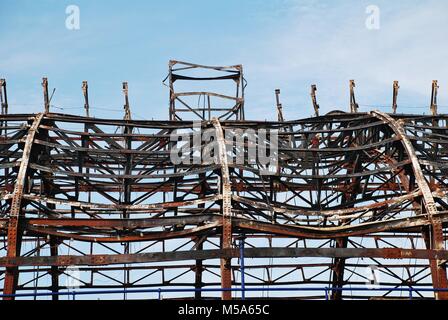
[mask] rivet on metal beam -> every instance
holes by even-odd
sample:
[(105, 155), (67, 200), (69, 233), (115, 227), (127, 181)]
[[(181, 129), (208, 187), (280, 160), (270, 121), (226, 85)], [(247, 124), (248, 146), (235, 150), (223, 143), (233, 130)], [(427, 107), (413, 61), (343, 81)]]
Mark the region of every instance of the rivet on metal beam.
[(123, 82), (123, 92), (125, 100), (124, 108), (125, 112), (124, 120), (129, 120), (131, 119), (131, 115), (130, 111), (128, 93), (128, 84), (127, 82)]
[(356, 86), (354, 80), (350, 80), (349, 82), (350, 90), (350, 112), (353, 113), (357, 113), (359, 108), (359, 106), (356, 102), (354, 90), (355, 86)]
[(88, 90), (88, 85), (87, 81), (83, 81), (82, 84), (82, 88), (84, 99), (85, 100), (84, 107), (86, 112), (86, 116), (89, 117), (89, 107)]
[(317, 87), (314, 83), (312, 86), (311, 84), (311, 97), (313, 105), (314, 110), (315, 112), (315, 116), (318, 117), (319, 115), (319, 103), (318, 105), (316, 95)]
[(282, 104), (280, 102), (280, 89), (275, 89), (276, 103), (277, 109), (278, 121), (283, 123), (284, 119), (282, 108)]
[(393, 114), (396, 114), (397, 108), (397, 101), (398, 91), (400, 87), (399, 88), (399, 83), (398, 81), (394, 81), (393, 84), (393, 99), (392, 106)]
[(437, 80), (433, 80), (432, 85), (431, 100), (430, 109), (432, 113), (432, 115), (437, 115), (437, 97), (439, 86), (438, 87), (438, 82)]
[(48, 80), (45, 76), (42, 80), (42, 85), (43, 89), (44, 99), (45, 113), (47, 113), (49, 112), (50, 104), (48, 90)]

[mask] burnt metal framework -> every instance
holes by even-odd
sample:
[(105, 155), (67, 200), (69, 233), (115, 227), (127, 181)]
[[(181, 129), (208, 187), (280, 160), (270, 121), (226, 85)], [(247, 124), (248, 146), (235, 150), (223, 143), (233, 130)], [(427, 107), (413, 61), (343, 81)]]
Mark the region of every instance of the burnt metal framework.
[[(169, 73), (163, 83), (169, 87), (169, 97), (170, 105), (169, 112), (170, 120), (186, 120), (199, 119), (205, 121), (216, 117), (221, 120), (244, 120), (244, 90), (246, 86), (246, 82), (243, 76), (243, 70), (242, 65), (226, 66), (208, 66), (173, 60), (169, 61)], [(200, 82), (200, 91), (178, 91), (176, 88), (176, 82), (188, 82), (191, 88), (192, 82)], [(211, 90), (204, 91), (204, 83), (221, 84), (218, 88), (213, 87)], [(224, 82), (231, 88), (225, 88)]]
[[(32, 291), (43, 292), (63, 290), (67, 267), (77, 266), (82, 274), (80, 290), (112, 288), (241, 286), (239, 251), (235, 244), (235, 238), (245, 237), (245, 286), (310, 286), (347, 287), (366, 283), (365, 267), (374, 266), (381, 272), (383, 285), (414, 288), (421, 297), (428, 296), (418, 288), (446, 288), (446, 225), (448, 221), (447, 168), (448, 116), (387, 115), (379, 112), (349, 114), (338, 113), (291, 122), (221, 121), (202, 121), (203, 129), (214, 129), (220, 145), (218, 163), (206, 165), (173, 165), (169, 149), (173, 137), (194, 135), (193, 121), (157, 121), (109, 120), (50, 113), (1, 116), (3, 134), (1, 142), (1, 206), (0, 231), (3, 238), (0, 261), (2, 294)], [(279, 171), (273, 175), (261, 175), (259, 166), (248, 162), (238, 165), (226, 161), (225, 152), (238, 152), (223, 131), (268, 128), (279, 131)], [(369, 297), (355, 292), (334, 290), (332, 299)], [(307, 293), (298, 297), (319, 298), (323, 296)], [(396, 292), (385, 292), (383, 297), (394, 297)], [(446, 298), (446, 294), (438, 293), (437, 298)], [(231, 298), (228, 291), (222, 298)], [(192, 152), (182, 156), (193, 157)]]
[[(380, 285), (396, 288), (412, 288), (420, 298), (448, 299), (448, 293), (440, 291), (431, 296), (424, 289), (448, 289), (446, 263), (448, 259), (446, 227), (448, 222), (448, 115), (437, 115), (437, 82), (433, 83), (431, 99), (432, 116), (396, 115), (398, 83), (394, 84), (393, 115), (379, 112), (359, 113), (354, 94), (355, 81), (350, 81), (350, 114), (338, 111), (319, 116), (315, 84), (310, 89), (316, 117), (285, 122), (278, 89), (276, 95), (278, 122), (244, 121), (244, 80), (241, 67), (214, 67), (171, 61), (169, 74), (170, 100), (170, 121), (141, 121), (131, 119), (127, 82), (123, 83), (125, 118), (121, 120), (89, 117), (88, 85), (83, 83), (86, 117), (51, 113), (47, 79), (43, 80), (45, 112), (37, 114), (7, 114), (6, 82), (1, 80), (0, 153), (0, 284), (1, 294), (59, 292), (67, 290), (67, 280), (76, 280), (80, 290), (144, 288), (195, 288), (195, 293), (173, 293), (164, 297), (219, 298), (219, 294), (199, 289), (215, 287), (328, 287), (333, 299), (399, 298), (397, 291), (339, 291), (371, 281), (372, 272), (380, 276)], [(248, 131), (258, 135), (260, 128), (279, 134), (275, 170), (266, 176), (263, 165), (250, 157), (250, 141), (242, 139)], [(232, 80), (236, 85), (235, 98), (207, 91), (175, 92), (174, 83), (179, 80)], [(224, 98), (235, 103), (229, 110), (209, 103), (195, 109), (189, 105), (182, 110), (175, 106), (187, 96)], [(191, 149), (177, 148), (187, 137), (197, 142), (199, 120), (200, 130), (214, 132), (214, 140), (200, 140)], [(281, 291), (278, 297), (318, 299), (325, 295), (312, 291)], [(185, 75), (179, 72), (197, 70), (227, 73), (223, 76)], [(216, 161), (210, 163), (197, 161), (197, 156), (211, 150)], [(271, 141), (260, 134), (256, 142), (269, 148)], [(221, 299), (240, 298), (236, 293), (222, 291)], [(267, 297), (268, 292), (247, 292), (246, 297)], [(183, 121), (180, 112), (188, 113), (193, 119)], [(184, 162), (173, 161), (173, 149)], [(242, 155), (244, 162), (229, 161)]]

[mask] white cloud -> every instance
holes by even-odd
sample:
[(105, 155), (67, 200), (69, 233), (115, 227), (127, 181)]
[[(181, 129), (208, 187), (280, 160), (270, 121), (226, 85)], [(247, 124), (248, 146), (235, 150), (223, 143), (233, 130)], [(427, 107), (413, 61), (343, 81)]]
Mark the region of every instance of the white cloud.
[[(266, 35), (260, 40), (258, 54), (249, 64), (250, 68), (258, 73), (256, 79), (264, 79), (268, 82), (282, 84), (300, 101), (308, 101), (308, 87), (302, 87), (315, 82), (321, 85), (321, 98), (327, 112), (336, 105), (346, 107), (348, 79), (357, 79), (366, 101), (379, 103), (390, 100), (389, 93), (393, 80), (399, 80), (402, 88), (401, 93), (406, 93), (411, 98), (419, 97), (419, 103), (428, 95), (432, 79), (440, 79), (442, 96), (444, 84), (448, 88), (448, 66), (445, 62), (448, 46), (444, 39), (448, 24), (446, 17), (448, 2), (435, 2), (419, 3), (411, 5), (382, 3), (378, 4), (381, 10), (381, 29), (377, 31), (368, 30), (365, 26), (366, 15), (365, 10), (368, 4), (348, 2), (332, 6), (315, 5), (314, 1), (296, 1), (293, 5), (289, 2), (290, 10), (283, 28), (275, 30), (275, 34)], [(385, 96), (371, 100), (380, 93)], [(296, 89), (300, 85), (302, 89)]]

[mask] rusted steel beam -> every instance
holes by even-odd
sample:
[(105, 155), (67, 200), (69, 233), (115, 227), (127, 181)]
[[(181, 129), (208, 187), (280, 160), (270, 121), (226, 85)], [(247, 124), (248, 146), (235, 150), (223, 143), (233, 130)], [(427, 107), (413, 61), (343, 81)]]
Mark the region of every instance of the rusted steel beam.
[[(23, 266), (50, 266), (89, 265), (93, 266), (123, 264), (173, 261), (218, 259), (223, 257), (230, 258), (239, 258), (239, 248), (227, 248), (229, 249), (196, 250), (165, 252), (159, 252), (132, 254), (94, 255), (71, 256), (61, 255), (57, 257), (46, 256), (36, 257), (8, 257), (0, 258), (0, 266), (4, 267)], [(246, 258), (270, 258), (274, 257), (281, 258), (289, 257), (294, 258), (302, 257), (317, 258), (333, 258), (337, 257), (346, 258), (372, 258), (395, 259), (413, 259), (448, 260), (448, 250), (386, 248), (378, 249), (352, 248), (300, 248), (270, 247), (268, 248), (247, 248), (244, 253)]]
[(45, 113), (49, 113), (50, 111), (50, 100), (48, 88), (48, 80), (45, 76), (42, 80), (43, 93), (44, 97), (44, 107)]
[(180, 238), (193, 236), (199, 233), (203, 233), (205, 231), (212, 230), (222, 225), (222, 221), (211, 223), (205, 225), (177, 231), (144, 232), (129, 234), (131, 235), (121, 235), (107, 236), (91, 234), (87, 236), (78, 234), (71, 232), (61, 232), (55, 229), (38, 227), (29, 226), (28, 229), (32, 234), (49, 236), (54, 236), (61, 239), (100, 243), (112, 243), (135, 242)]
[(313, 106), (316, 118), (317, 117), (319, 117), (319, 108), (320, 108), (318, 103), (317, 102), (316, 91), (317, 93), (317, 86), (313, 84), (312, 86), (311, 84), (311, 93), (310, 93)]
[(203, 223), (221, 221), (222, 217), (216, 214), (202, 214), (200, 215), (178, 216), (174, 217), (152, 218), (133, 219), (129, 218), (125, 219), (109, 219), (105, 218), (101, 219), (79, 218), (74, 219), (68, 218), (32, 218), (24, 219), (25, 225), (45, 226), (62, 227), (90, 227), (118, 229), (123, 228), (135, 229), (136, 228), (144, 228), (177, 225), (198, 225)]
[[(57, 266), (51, 266), (50, 270), (51, 280), (51, 291), (54, 292), (58, 292), (59, 290), (59, 271)], [(50, 253), (53, 258), (57, 257), (58, 255), (58, 248), (59, 242), (58, 244), (58, 239), (54, 237), (50, 237)], [(51, 300), (55, 301), (59, 300), (59, 296), (57, 295), (53, 295)]]
[(8, 102), (6, 86), (6, 80), (4, 79), (0, 79), (0, 98), (1, 110), (1, 114), (4, 115), (8, 114)]
[(398, 91), (400, 87), (399, 88), (399, 83), (398, 81), (394, 81), (393, 86), (393, 93), (392, 106), (392, 110), (395, 115), (398, 107), (397, 103)]
[[(303, 237), (311, 239), (332, 239), (342, 237), (366, 235), (372, 233), (399, 230), (403, 231), (407, 229), (426, 226), (430, 224), (426, 217), (422, 216), (420, 217), (414, 217), (399, 219), (393, 219), (389, 221), (382, 221), (365, 223), (360, 225), (350, 226), (328, 227), (324, 228), (314, 227), (271, 224), (248, 220), (234, 218), (233, 225), (255, 231), (294, 237)], [(443, 219), (444, 223), (448, 222), (448, 218), (446, 215)]]
[(297, 208), (296, 209), (285, 206), (278, 206), (257, 201), (236, 195), (232, 195), (233, 201), (249, 204), (253, 207), (289, 215), (295, 215), (299, 214), (309, 216), (329, 217), (328, 218), (334, 217), (337, 219), (343, 219), (345, 215), (350, 215), (359, 212), (364, 212), (384, 207), (396, 205), (413, 199), (418, 197), (422, 194), (420, 189), (406, 195), (396, 197), (383, 201), (356, 207), (340, 209), (328, 209), (319, 211), (313, 210), (308, 210)]
[(275, 91), (276, 103), (277, 111), (278, 121), (282, 122), (284, 121), (283, 108), (281, 103), (280, 102), (280, 89), (276, 89)]
[(356, 85), (354, 80), (350, 80), (349, 82), (350, 94), (350, 112), (353, 113), (357, 113), (359, 108), (359, 106), (356, 101), (354, 89)]
[[(332, 289), (337, 288), (342, 288), (344, 285), (344, 279), (346, 259), (345, 257), (337, 257), (333, 259), (333, 263), (331, 267), (332, 269)], [(336, 244), (336, 248), (347, 248), (348, 238), (344, 237), (345, 238), (339, 238), (335, 239)], [(338, 290), (333, 290), (331, 294), (331, 300), (342, 300), (342, 292)]]
[(131, 115), (129, 103), (128, 90), (128, 84), (127, 82), (123, 82), (122, 85), (123, 93), (125, 101), (124, 106), (125, 115), (124, 116), (124, 120), (129, 121), (127, 120), (131, 120)]
[[(218, 146), (218, 155), (219, 163), (221, 166), (221, 180), (222, 203), (221, 207), (223, 219), (222, 228), (222, 241), (221, 245), (222, 249), (228, 249), (232, 247), (232, 202), (231, 204), (232, 196), (229, 168), (227, 158), (227, 151), (224, 136), (224, 132), (218, 119), (214, 118), (212, 122), (215, 129)], [(231, 288), (232, 284), (231, 271), (231, 259), (227, 258), (221, 258), (221, 284), (222, 288)], [(222, 295), (222, 299), (227, 300), (231, 299), (231, 291), (223, 291)]]
[[(361, 179), (358, 177), (348, 178), (346, 184), (351, 186), (350, 190), (342, 197), (341, 204), (347, 207), (354, 207), (354, 200), (356, 200), (358, 194), (362, 192), (361, 187)], [(345, 268), (346, 258), (334, 258), (332, 268), (332, 289), (343, 287), (345, 283), (344, 279), (345, 273)], [(346, 162), (350, 164), (347, 170), (350, 173), (354, 173), (362, 171), (363, 164), (361, 162), (359, 154), (355, 156), (346, 156)], [(335, 248), (346, 248), (348, 245), (348, 237), (335, 238)], [(342, 300), (343, 291), (333, 290), (331, 296), (332, 300)], [(350, 145), (355, 145), (362, 144), (361, 136), (351, 139)], [(348, 220), (338, 220), (338, 226), (342, 225)], [(349, 141), (350, 137), (348, 137)]]
[[(195, 263), (194, 269), (195, 273), (195, 288), (198, 289), (195, 293), (195, 299), (197, 300), (201, 299), (203, 293), (199, 290), (203, 287), (203, 272), (205, 269), (203, 265), (203, 260), (198, 259)], [(203, 237), (197, 237), (195, 240), (195, 246), (196, 250), (201, 251), (203, 250), (203, 245), (206, 238), (205, 236)]]
[[(7, 245), (7, 257), (15, 257), (20, 255), (21, 242), (20, 244), (21, 234), (19, 220), (21, 213), (24, 188), (25, 186), (28, 173), (28, 167), (32, 151), (34, 139), (39, 126), (43, 118), (44, 114), (40, 113), (35, 118), (28, 132), (25, 143), (16, 182), (14, 187), (14, 191), (10, 209), (8, 226)], [(4, 283), (4, 294), (14, 294), (15, 292), (18, 280), (18, 267), (7, 268)]]
[(438, 112), (437, 107), (437, 98), (439, 86), (437, 80), (433, 80), (432, 85), (431, 98), (430, 109), (432, 113), (432, 115), (436, 116)]
[[(81, 229), (90, 228), (98, 230), (109, 230), (153, 228), (164, 226), (174, 226), (199, 225), (203, 228), (212, 228), (223, 220), (222, 216), (216, 215), (202, 215), (198, 216), (192, 216), (157, 218), (141, 219), (65, 219), (61, 218), (55, 219), (24, 219), (23, 223), (26, 230), (34, 230), (42, 234), (53, 234), (68, 238), (75, 237), (79, 237), (74, 232), (76, 227)], [(382, 232), (406, 232), (406, 230), (416, 230), (416, 228), (431, 225), (425, 216), (413, 216), (413, 217), (398, 219), (393, 219), (389, 221), (379, 221), (351, 226), (352, 225), (321, 228), (303, 226), (281, 225), (238, 218), (235, 217), (231, 218), (234, 226), (254, 232), (281, 235), (289, 237), (316, 239), (332, 239), (351, 236), (360, 236)], [(177, 232), (170, 231), (165, 235), (171, 237), (187, 237), (193, 234), (199, 230), (193, 229), (186, 229), (185, 231)], [(93, 238), (80, 235), (79, 239), (84, 241), (93, 240), (99, 242), (103, 241), (100, 236)], [(439, 213), (438, 216), (444, 224), (448, 223), (448, 212), (444, 213)], [(105, 238), (105, 240), (110, 242), (114, 239), (117, 242), (129, 239), (125, 236), (112, 238)], [(141, 240), (148, 236), (144, 233), (132, 238)], [(71, 231), (64, 234), (64, 230)], [(57, 234), (56, 230), (61, 230)], [(158, 235), (163, 238), (162, 234)], [(6, 220), (4, 224), (6, 227)]]
[(86, 112), (86, 116), (88, 117), (90, 116), (89, 109), (89, 102), (88, 87), (88, 83), (87, 81), (83, 81), (82, 84), (82, 88), (84, 99), (84, 108)]
[(222, 196), (220, 195), (209, 196), (202, 199), (191, 200), (172, 202), (159, 203), (147, 204), (116, 204), (96, 203), (81, 201), (73, 201), (61, 199), (57, 199), (44, 196), (25, 194), (23, 198), (30, 201), (37, 201), (51, 203), (53, 204), (66, 205), (74, 207), (90, 209), (112, 209), (133, 211), (137, 211), (157, 209), (166, 209), (184, 206), (196, 205), (198, 204), (217, 201), (222, 199)]
[[(54, 185), (50, 182), (54, 175), (50, 172), (44, 172), (41, 177), (41, 182), (40, 193), (44, 194), (50, 197), (54, 196), (56, 189)], [(51, 279), (51, 292), (59, 292), (59, 271), (56, 266), (52, 266), (50, 271)], [(46, 148), (42, 153), (39, 158), (39, 162), (46, 166), (51, 166), (51, 148)], [(53, 236), (49, 236), (50, 255), (54, 257), (58, 255), (58, 250), (59, 240)], [(50, 139), (49, 135), (49, 131), (44, 129), (39, 126), (39, 134), (43, 139), (48, 140)], [(52, 211), (56, 209), (56, 204), (46, 204), (48, 208)], [(55, 301), (59, 300), (59, 295), (53, 295), (51, 300)], [(24, 228), (24, 233), (28, 231)], [(40, 255), (40, 248), (39, 247), (38, 251)], [(23, 217), (22, 219), (24, 225)]]

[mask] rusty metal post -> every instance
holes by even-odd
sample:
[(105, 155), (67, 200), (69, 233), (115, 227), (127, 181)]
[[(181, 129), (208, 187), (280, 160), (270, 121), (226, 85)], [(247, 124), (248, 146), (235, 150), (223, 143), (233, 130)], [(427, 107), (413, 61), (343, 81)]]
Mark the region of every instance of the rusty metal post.
[[(1, 114), (4, 115), (8, 114), (8, 103), (6, 85), (6, 80), (4, 79), (0, 79), (0, 100), (1, 110)], [(6, 122), (2, 121), (1, 120), (0, 125), (2, 127), (3, 127)], [(3, 133), (3, 129), (4, 128), (0, 128), (0, 137)], [(5, 127), (4, 134), (5, 132), (5, 138), (7, 135), (7, 130)], [(8, 170), (9, 169), (5, 169), (5, 174)]]
[(356, 85), (354, 80), (350, 80), (349, 82), (350, 92), (350, 112), (353, 113), (357, 113), (359, 108), (359, 106), (356, 102), (355, 94), (354, 89)]
[[(24, 147), (19, 170), (14, 188), (13, 198), (12, 199), (7, 234), (7, 257), (12, 258), (20, 256), (21, 243), (22, 233), (21, 228), (19, 223), (19, 219), (22, 213), (22, 199), (23, 193), (27, 179), (29, 161), (32, 154), (32, 149), (35, 135), (42, 120), (44, 115), (42, 113), (37, 115), (28, 132)], [(7, 267), (5, 277), (3, 294), (14, 294), (16, 290), (18, 282), (19, 272), (18, 267)], [(11, 298), (4, 298), (7, 300), (14, 300)]]
[[(51, 280), (51, 290), (54, 294), (55, 293), (59, 292), (59, 270), (58, 266), (51, 266), (50, 268)], [(50, 253), (52, 257), (56, 257), (57, 259), (58, 253), (58, 248), (59, 244), (57, 238), (55, 237), (50, 237)], [(58, 301), (60, 296), (56, 294), (52, 296), (52, 300), (54, 301)]]
[(8, 114), (8, 103), (6, 85), (6, 80), (4, 79), (0, 79), (0, 96), (1, 110), (1, 114), (4, 115)]
[(128, 84), (127, 82), (123, 82), (122, 86), (123, 90), (124, 97), (125, 101), (124, 106), (125, 114), (124, 119), (126, 120), (130, 120), (131, 118), (131, 114), (129, 105), (128, 90)]
[(88, 83), (87, 81), (83, 81), (82, 84), (82, 89), (85, 103), (84, 104), (84, 108), (86, 112), (86, 116), (89, 117), (90, 117), (89, 112), (89, 105), (88, 88)]
[[(202, 298), (202, 294), (201, 290), (203, 285), (203, 280), (202, 276), (204, 268), (203, 265), (203, 260), (197, 259), (195, 262), (195, 289), (198, 291), (195, 291), (195, 298), (196, 300), (200, 300)], [(203, 239), (199, 238), (196, 238), (195, 241), (196, 250), (200, 250), (199, 251), (203, 250)]]
[(284, 120), (283, 112), (282, 108), (282, 104), (280, 102), (280, 89), (275, 89), (276, 103), (278, 119), (278, 121), (283, 122)]
[(172, 76), (173, 74), (173, 67), (177, 62), (173, 60), (170, 60), (168, 65), (169, 71), (168, 75), (169, 83), (169, 119), (173, 121), (174, 120), (176, 120), (175, 111), (175, 98), (174, 85), (174, 81)]
[[(219, 121), (217, 118), (213, 118), (212, 122), (215, 129), (219, 153), (218, 157), (221, 168), (222, 201), (221, 210), (223, 220), (221, 245), (222, 249), (228, 249), (232, 248), (232, 208), (231, 199), (232, 195), (229, 169), (227, 159), (226, 145), (223, 130)], [(221, 260), (221, 287), (224, 289), (231, 289), (232, 285), (231, 268), (231, 259), (222, 257)], [(230, 300), (232, 297), (232, 291), (223, 291), (222, 296), (222, 300)]]
[(317, 102), (316, 91), (317, 93), (317, 87), (314, 83), (312, 86), (311, 84), (311, 93), (310, 93), (314, 110), (315, 112), (315, 116), (318, 117), (319, 115), (319, 104)]
[(397, 108), (397, 101), (398, 91), (400, 87), (399, 88), (399, 83), (398, 81), (394, 81), (393, 84), (393, 93), (392, 106), (393, 114), (396, 114)]
[(433, 80), (432, 85), (431, 96), (431, 100), (430, 109), (433, 116), (434, 114), (434, 116), (438, 114), (437, 105), (437, 98), (439, 86), (438, 87), (438, 82), (437, 80)]
[[(346, 258), (334, 258), (334, 262), (332, 268), (332, 283), (331, 300), (342, 300), (343, 291), (338, 289), (343, 288), (344, 282), (344, 275), (346, 260)], [(336, 248), (347, 248), (348, 238), (340, 238), (335, 240), (336, 244)]]
[(45, 113), (48, 113), (50, 110), (50, 103), (48, 89), (48, 81), (46, 77), (45, 76), (42, 80), (43, 93), (44, 97), (44, 101)]
[(239, 100), (240, 107), (239, 108), (239, 119), (241, 120), (245, 120), (245, 111), (244, 107), (245, 99), (245, 93), (246, 81), (243, 74), (243, 65), (238, 65), (234, 67), (239, 71), (240, 78), (236, 81), (237, 83), (236, 96)]

